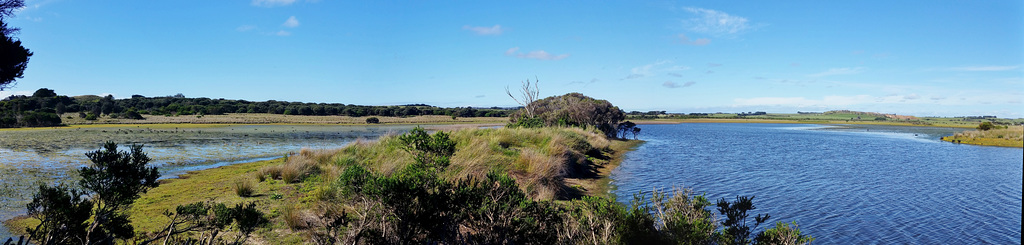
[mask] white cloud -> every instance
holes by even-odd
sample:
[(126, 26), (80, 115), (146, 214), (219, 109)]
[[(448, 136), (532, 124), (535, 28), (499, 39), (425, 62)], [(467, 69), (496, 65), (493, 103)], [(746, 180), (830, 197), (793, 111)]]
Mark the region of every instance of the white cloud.
[(692, 68), (683, 65), (671, 66), (665, 67), (664, 65), (673, 63), (667, 60), (662, 60), (654, 63), (632, 68), (630, 70), (630, 74), (624, 78), (619, 80), (642, 78), (643, 77), (653, 76), (655, 73), (668, 72), (667, 75), (678, 77), (680, 77), (683, 75), (673, 72), (688, 70)]
[(663, 83), (662, 86), (669, 88), (676, 88), (685, 87), (689, 87), (695, 84), (697, 83), (692, 81), (688, 82), (684, 83), (685, 84), (680, 85), (677, 83), (671, 81), (667, 81)]
[(818, 73), (807, 75), (809, 77), (821, 77), (837, 75), (845, 75), (861, 73), (867, 68), (861, 67), (854, 67), (852, 68), (832, 68), (826, 71)]
[(296, 16), (290, 16), (282, 25), (282, 26), (290, 28), (294, 28), (299, 26), (300, 25), (299, 21), (294, 17)]
[(254, 6), (265, 7), (272, 7), (285, 6), (290, 5), (297, 1), (298, 0), (252, 0), (251, 4)]
[(957, 71), (1002, 71), (1015, 70), (1021, 67), (1019, 66), (966, 66), (962, 67), (954, 67), (950, 68), (950, 70)]
[(855, 96), (824, 96), (821, 100), (809, 99), (802, 97), (767, 97), (745, 98), (738, 98), (734, 99), (734, 106), (781, 106), (804, 107), (838, 106), (845, 106), (857, 104), (873, 102), (875, 101), (875, 97), (866, 95), (857, 95)]
[(479, 35), (500, 35), (504, 31), (500, 25), (495, 25), (491, 27), (478, 27), (466, 25), (467, 26), (463, 26), (463, 30), (468, 30), (473, 32)]
[(255, 30), (257, 27), (255, 25), (243, 25), (238, 27), (237, 26), (236, 31), (242, 32), (246, 32), (248, 31)]
[(280, 36), (290, 36), (291, 34), (290, 32), (282, 30), (279, 31), (275, 33), (273, 33), (273, 35)]
[(16, 95), (21, 95), (30, 96), (35, 92), (33, 91), (11, 91), (7, 90), (9, 91), (0, 91), (0, 99), (5, 99), (11, 96)]
[(700, 46), (710, 44), (711, 40), (707, 38), (699, 38), (691, 41), (691, 39), (684, 34), (679, 34), (678, 37), (679, 38), (678, 42), (682, 44)]
[(505, 53), (505, 55), (514, 57), (527, 59), (548, 60), (559, 60), (567, 58), (571, 55), (568, 54), (563, 54), (557, 55), (551, 54), (543, 50), (531, 51), (527, 53), (518, 52), (519, 47), (515, 47), (508, 49)]
[(750, 28), (749, 22), (746, 18), (730, 15), (726, 13), (714, 10), (690, 7), (685, 10), (698, 16), (685, 21), (684, 23), (690, 31), (720, 36), (734, 35), (742, 32)]

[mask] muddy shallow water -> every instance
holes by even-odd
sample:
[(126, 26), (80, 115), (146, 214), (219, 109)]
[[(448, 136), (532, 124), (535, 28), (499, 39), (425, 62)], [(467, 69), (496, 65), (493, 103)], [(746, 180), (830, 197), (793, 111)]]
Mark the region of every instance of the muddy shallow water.
[[(276, 158), (303, 148), (320, 149), (338, 148), (358, 139), (372, 140), (382, 135), (402, 133), (414, 127), (409, 125), (389, 126), (280, 125), (200, 125), (191, 127), (159, 125), (132, 125), (127, 126), (0, 130), (0, 220), (6, 220), (25, 212), (25, 207), (39, 183), (55, 184), (62, 183), (74, 183), (77, 179), (75, 170), (90, 163), (85, 153), (99, 149), (106, 140), (118, 143), (120, 150), (127, 150), (129, 144), (143, 144), (144, 150), (152, 160), (150, 164), (159, 168), (163, 178), (171, 178), (186, 172), (251, 161)], [(6, 238), (10, 233), (0, 225), (0, 238)]]

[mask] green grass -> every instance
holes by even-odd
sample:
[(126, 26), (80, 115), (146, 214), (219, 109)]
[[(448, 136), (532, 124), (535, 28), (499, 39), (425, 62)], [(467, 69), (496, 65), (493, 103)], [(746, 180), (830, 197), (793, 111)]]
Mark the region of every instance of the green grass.
[[(392, 172), (413, 162), (411, 155), (404, 151), (396, 136), (385, 136), (376, 141), (357, 141), (342, 149), (334, 150), (304, 150), (288, 158), (232, 165), (189, 173), (177, 179), (164, 180), (159, 187), (152, 189), (135, 202), (131, 210), (132, 223), (139, 234), (152, 234), (164, 228), (170, 219), (162, 214), (167, 210), (172, 211), (179, 205), (203, 201), (223, 202), (229, 205), (257, 201), (259, 209), (268, 215), (271, 225), (256, 232), (249, 241), (272, 244), (300, 244), (309, 239), (304, 235), (303, 222), (313, 219), (309, 215), (338, 191), (332, 184), (347, 165), (360, 164), (375, 172), (386, 173)], [(449, 179), (481, 178), (491, 171), (508, 172), (533, 199), (565, 199), (584, 195), (607, 196), (607, 176), (627, 150), (638, 145), (639, 141), (606, 140), (600, 133), (576, 128), (500, 129), (465, 129), (452, 132), (452, 139), (457, 142), (452, 164), (442, 175)], [(304, 170), (294, 183), (272, 178), (271, 169), (287, 169), (292, 167)], [(32, 219), (17, 219), (9, 222), (12, 231), (22, 230), (32, 223)], [(251, 198), (236, 194), (236, 183), (251, 183)], [(264, 181), (258, 181), (257, 175), (265, 175)]]
[(972, 131), (966, 131), (955, 134), (952, 136), (943, 137), (942, 140), (946, 141), (966, 144), (992, 146), (1013, 147), (1024, 148), (1024, 127), (1020, 126), (1010, 126), (1010, 127), (999, 129), (993, 129), (985, 131), (976, 130)]

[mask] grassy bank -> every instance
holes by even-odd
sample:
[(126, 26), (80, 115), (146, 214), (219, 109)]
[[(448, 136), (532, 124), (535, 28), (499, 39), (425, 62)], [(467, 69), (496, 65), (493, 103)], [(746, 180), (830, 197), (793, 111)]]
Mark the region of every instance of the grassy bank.
[(1024, 148), (1024, 126), (1011, 126), (1007, 128), (997, 129), (993, 129), (985, 131), (977, 130), (960, 132), (953, 135), (952, 136), (942, 137), (944, 141), (957, 143), (978, 145), (1010, 147)]
[[(163, 213), (180, 205), (204, 201), (211, 201), (232, 204), (256, 201), (260, 210), (269, 215), (272, 224), (257, 232), (249, 241), (258, 244), (300, 244), (309, 240), (308, 234), (302, 232), (302, 224), (313, 222), (317, 208), (339, 191), (335, 181), (348, 165), (361, 165), (374, 172), (386, 174), (395, 172), (413, 162), (413, 157), (402, 148), (397, 136), (385, 136), (376, 141), (358, 141), (342, 149), (328, 150), (304, 150), (287, 158), (240, 164), (193, 172), (176, 179), (164, 180), (160, 186), (143, 195), (132, 208), (132, 223), (139, 235), (152, 235), (165, 228), (170, 218)], [(641, 141), (622, 141), (605, 139), (600, 133), (573, 128), (518, 129), (498, 128), (494, 129), (464, 129), (451, 132), (451, 138), (456, 144), (456, 151), (452, 158), (452, 164), (440, 175), (449, 180), (484, 179), (489, 172), (506, 173), (513, 177), (522, 190), (535, 200), (562, 200), (587, 196), (607, 196), (607, 176), (628, 150), (638, 145)], [(30, 219), (16, 219), (8, 223), (12, 231), (23, 231), (25, 227), (35, 223)], [(235, 192), (240, 187), (252, 190), (249, 197), (241, 197)]]

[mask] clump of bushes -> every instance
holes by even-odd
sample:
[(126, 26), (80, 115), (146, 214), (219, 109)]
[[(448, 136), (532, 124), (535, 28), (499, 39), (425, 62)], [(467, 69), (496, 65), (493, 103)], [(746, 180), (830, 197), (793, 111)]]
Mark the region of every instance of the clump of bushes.
[(379, 118), (375, 117), (370, 117), (365, 119), (366, 123), (371, 124), (376, 124), (380, 123), (380, 122)]
[(625, 118), (625, 113), (617, 107), (605, 100), (600, 100), (577, 93), (570, 93), (560, 96), (554, 96), (534, 101), (510, 115), (509, 127), (536, 127), (540, 125), (547, 126), (554, 126), (593, 127), (599, 130), (612, 139), (616, 134), (616, 125)]

